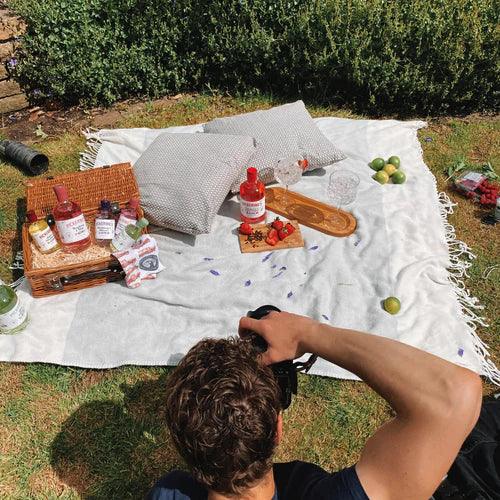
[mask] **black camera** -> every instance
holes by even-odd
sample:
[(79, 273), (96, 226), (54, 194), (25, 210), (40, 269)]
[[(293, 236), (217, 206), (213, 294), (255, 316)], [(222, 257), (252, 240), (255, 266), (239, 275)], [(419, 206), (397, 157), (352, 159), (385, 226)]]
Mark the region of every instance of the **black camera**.
[[(287, 409), (291, 403), (293, 394), (297, 394), (297, 371), (303, 371), (307, 372), (318, 357), (313, 354), (306, 363), (295, 362), (292, 360), (287, 360), (272, 364), (270, 367), (272, 370), (280, 388), (280, 394), (281, 405), (283, 410)], [(261, 319), (272, 311), (281, 312), (280, 308), (270, 305), (264, 305), (253, 311), (249, 311), (247, 316), (257, 320)], [(249, 338), (258, 353), (262, 353), (266, 351), (268, 346), (267, 342), (255, 332), (251, 331), (249, 334)]]

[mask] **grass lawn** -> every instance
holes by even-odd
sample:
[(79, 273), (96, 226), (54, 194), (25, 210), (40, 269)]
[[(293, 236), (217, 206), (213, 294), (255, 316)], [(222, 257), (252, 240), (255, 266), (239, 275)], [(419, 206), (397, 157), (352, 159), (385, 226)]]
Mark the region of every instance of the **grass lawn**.
[[(172, 447), (163, 422), (163, 388), (170, 369), (130, 367), (99, 371), (38, 364), (1, 364), (0, 372), (0, 498), (18, 499), (37, 498), (141, 498), (155, 480), (170, 468), (182, 465)], [(487, 269), (499, 264), (500, 240), (498, 229), (480, 224), (478, 207), (450, 191), (445, 182), (444, 167), (461, 157), (474, 162), (490, 162), (497, 167), (500, 163), (500, 120), (496, 117), (471, 116), (466, 118), (430, 120), (430, 126), (419, 133), (426, 162), (437, 178), (439, 190), (445, 190), (458, 205), (449, 220), (456, 228), (457, 236), (468, 244), (477, 256), (466, 283), (471, 292), (481, 300), (491, 328), (480, 328), (477, 333), (489, 344), (495, 363), (500, 364), (500, 295), (498, 266), (486, 279), (484, 274)], [(392, 414), (386, 403), (363, 384), (317, 377), (300, 376), (299, 395), (285, 415), (284, 441), (279, 449), (278, 460), (303, 459), (333, 470), (354, 463), (366, 438)], [(274, 104), (270, 99), (241, 99), (199, 96), (173, 101), (161, 101), (135, 106), (133, 112), (123, 111), (115, 127), (158, 127), (197, 123), (218, 116), (268, 107)], [(15, 252), (20, 249), (17, 228), (22, 216), (16, 208), (24, 192), (23, 175), (9, 165), (0, 163), (0, 277), (10, 282), (14, 277), (9, 265)], [(78, 169), (78, 152), (84, 149), (84, 139), (78, 132), (70, 131), (57, 137), (49, 137), (37, 146), (51, 158), (50, 175)], [(310, 107), (315, 116), (352, 116), (346, 111)], [(495, 389), (485, 383), (485, 394)]]

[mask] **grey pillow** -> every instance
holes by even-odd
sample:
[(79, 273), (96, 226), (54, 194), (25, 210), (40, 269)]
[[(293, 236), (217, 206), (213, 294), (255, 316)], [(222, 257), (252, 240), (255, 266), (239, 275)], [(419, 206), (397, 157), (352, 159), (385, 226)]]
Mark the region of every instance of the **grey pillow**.
[(246, 167), (254, 166), (258, 169), (260, 179), (266, 184), (275, 181), (273, 168), (280, 158), (285, 158), (298, 151), (303, 153), (309, 161), (307, 171), (327, 166), (346, 158), (345, 154), (331, 143), (320, 131), (302, 101), (292, 103), (265, 110), (216, 119), (204, 125), (204, 132), (216, 134), (247, 135), (256, 138), (256, 152), (242, 169), (238, 178), (232, 185), (231, 192), (238, 192), (240, 183), (246, 178)]
[(220, 135), (197, 133), (164, 133), (156, 138), (135, 163), (134, 170), (137, 179), (141, 197), (141, 204), (148, 219), (152, 224), (190, 234), (208, 233), (214, 218), (239, 173), (255, 150), (253, 137), (244, 136)]

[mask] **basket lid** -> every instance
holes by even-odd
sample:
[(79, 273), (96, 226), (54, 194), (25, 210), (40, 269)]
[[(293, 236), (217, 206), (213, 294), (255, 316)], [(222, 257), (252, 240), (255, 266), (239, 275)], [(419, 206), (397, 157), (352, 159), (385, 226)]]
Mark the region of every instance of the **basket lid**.
[(80, 205), (83, 211), (98, 210), (101, 199), (106, 199), (124, 204), (131, 198), (139, 198), (139, 189), (130, 163), (123, 163), (79, 172), (74, 172), (53, 177), (30, 180), (26, 185), (26, 194), (27, 210), (34, 210), (39, 218), (52, 212), (57, 202), (53, 187), (58, 184), (62, 184), (67, 188), (69, 197)]

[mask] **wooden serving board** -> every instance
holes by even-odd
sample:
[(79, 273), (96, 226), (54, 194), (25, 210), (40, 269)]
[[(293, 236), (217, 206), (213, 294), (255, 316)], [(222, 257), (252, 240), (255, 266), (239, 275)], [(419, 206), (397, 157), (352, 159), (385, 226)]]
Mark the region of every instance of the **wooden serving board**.
[(265, 242), (265, 239), (269, 230), (269, 224), (264, 224), (252, 225), (253, 231), (261, 231), (263, 235), (263, 239), (259, 241), (248, 242), (247, 235), (238, 234), (241, 251), (243, 253), (253, 253), (267, 251), (271, 251), (284, 249), (304, 247), (304, 243), (298, 222), (291, 220), (290, 223), (295, 227), (295, 231), (285, 239), (280, 241), (274, 246), (270, 245)]
[(286, 203), (282, 202), (285, 194), (285, 189), (278, 187), (266, 188), (266, 208), (278, 214), (288, 218), (297, 220), (299, 223), (312, 228), (329, 235), (340, 237), (345, 237), (350, 235), (355, 231), (357, 223), (355, 218), (349, 213), (313, 199), (292, 191), (288, 191), (286, 198)]

